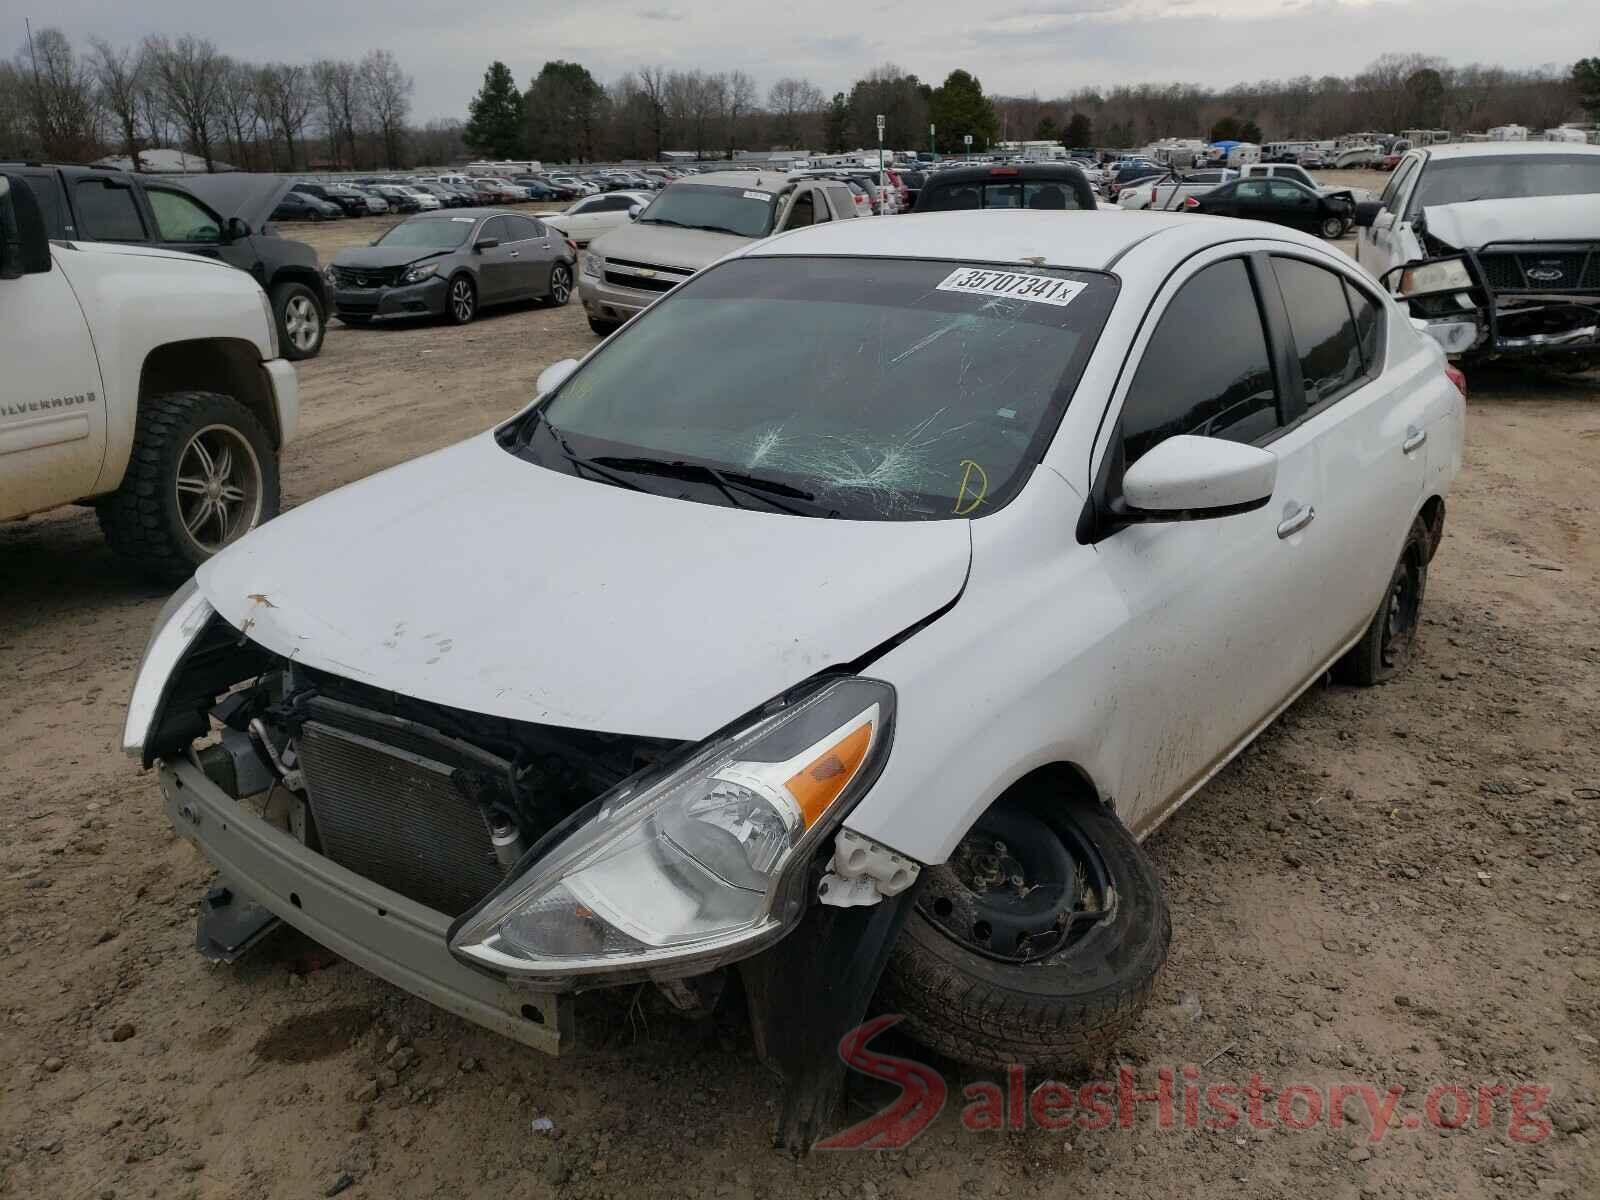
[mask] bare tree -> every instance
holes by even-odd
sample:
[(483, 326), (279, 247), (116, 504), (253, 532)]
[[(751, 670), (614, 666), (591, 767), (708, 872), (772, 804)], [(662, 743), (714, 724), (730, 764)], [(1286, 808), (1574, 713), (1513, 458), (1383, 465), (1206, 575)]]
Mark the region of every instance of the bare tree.
[(24, 73), (11, 62), (0, 60), (0, 158), (32, 159), (39, 155), (37, 140), (31, 117), (30, 90)]
[(777, 81), (769, 91), (767, 106), (774, 119), (773, 140), (783, 147), (797, 148), (804, 144), (806, 127), (826, 106), (826, 100), (820, 89), (808, 79), (787, 77)]
[(672, 76), (661, 66), (640, 68), (636, 76), (639, 94), (652, 137), (655, 158), (659, 160), (663, 150), (668, 119), (670, 82)]
[(296, 143), (303, 140), (304, 130), (316, 98), (309, 82), (307, 68), (282, 62), (262, 67), (257, 74), (257, 84), (277, 131), (283, 137), (287, 153), (287, 169), (292, 172), (296, 169)]
[(343, 136), (350, 149), (350, 166), (359, 168), (359, 154), (357, 140), (357, 129), (365, 121), (366, 103), (361, 81), (361, 71), (356, 63), (342, 60), (333, 64), (330, 80), (338, 113), (338, 122)]
[(164, 103), (182, 128), (189, 142), (204, 160), (208, 173), (214, 170), (212, 147), (228, 61), (209, 40), (183, 35), (174, 42), (160, 35), (148, 38), (145, 43)]
[(758, 96), (754, 80), (742, 70), (734, 70), (722, 77), (722, 84), (718, 92), (720, 114), (723, 125), (726, 156), (732, 158), (741, 133), (741, 126), (755, 109), (758, 103)]
[(315, 100), (317, 122), (320, 127), (326, 142), (328, 159), (336, 168), (340, 161), (341, 131), (339, 104), (336, 85), (337, 63), (324, 59), (313, 63), (310, 68), (310, 78)]
[(85, 161), (98, 149), (99, 114), (94, 77), (87, 63), (78, 59), (65, 35), (55, 28), (46, 28), (34, 33), (17, 65), (29, 89), (30, 107), (40, 148), (46, 156), (67, 161)]
[(244, 170), (255, 166), (261, 124), (257, 86), (257, 68), (246, 62), (229, 60), (219, 95), (219, 118), (228, 151), (235, 165)]
[(365, 56), (360, 65), (361, 89), (377, 132), (381, 138), (386, 166), (401, 166), (403, 135), (415, 84), (412, 77), (404, 72), (392, 54), (386, 50), (373, 50)]
[(130, 48), (116, 49), (102, 39), (94, 38), (91, 42), (93, 53), (90, 61), (97, 85), (99, 103), (115, 127), (134, 171), (140, 171), (139, 146), (140, 102), (145, 64), (142, 55)]

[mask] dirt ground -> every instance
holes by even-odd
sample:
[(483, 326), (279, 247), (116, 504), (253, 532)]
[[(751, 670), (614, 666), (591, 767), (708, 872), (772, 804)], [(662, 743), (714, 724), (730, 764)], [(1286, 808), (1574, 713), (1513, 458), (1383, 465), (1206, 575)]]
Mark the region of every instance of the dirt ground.
[[(1285, 1088), (1349, 1083), (1406, 1089), (1393, 1118), (1376, 1127), (1354, 1097), (1307, 1129), (1185, 1128), (1181, 1092), (1173, 1129), (1142, 1103), (1133, 1128), (981, 1133), (963, 1127), (965, 1072), (944, 1063), (951, 1097), (940, 1120), (903, 1152), (819, 1153), (799, 1163), (769, 1148), (778, 1095), (737, 1015), (703, 1026), (674, 1021), (644, 995), (579, 1001), (585, 1050), (556, 1062), (445, 1015), (284, 933), (232, 968), (210, 967), (193, 952), (195, 905), (211, 873), (165, 821), (154, 781), (116, 751), (131, 672), (163, 596), (112, 560), (89, 513), (69, 509), (0, 528), (0, 1194), (24, 1197), (470, 1197), (809, 1197), (862, 1200), (1043, 1196), (1306, 1195), (1334, 1198), (1600, 1195), (1600, 613), (1600, 380), (1485, 371), (1473, 375), (1466, 464), (1429, 582), (1421, 657), (1402, 680), (1376, 691), (1316, 687), (1147, 843), (1171, 894), (1172, 956), (1147, 1015), (1119, 1053), (1145, 1093), (1163, 1066), (1199, 1066), (1198, 1086), (1264, 1080), (1270, 1120)], [(523, 403), (541, 366), (594, 344), (577, 305), (492, 312), (468, 328), (331, 329), (322, 357), (302, 366), (303, 426), (283, 465), (290, 505), (476, 432)], [(1469, 1127), (1436, 1129), (1423, 1099), (1431, 1087), (1469, 1087)], [(1550, 1097), (1513, 1130), (1508, 1095), (1484, 1094), (1485, 1129), (1476, 1127), (1478, 1087), (1546, 1086)], [(323, 252), (373, 236), (373, 220), (310, 229)], [(849, 1116), (864, 1118), (889, 1097), (857, 1088)]]

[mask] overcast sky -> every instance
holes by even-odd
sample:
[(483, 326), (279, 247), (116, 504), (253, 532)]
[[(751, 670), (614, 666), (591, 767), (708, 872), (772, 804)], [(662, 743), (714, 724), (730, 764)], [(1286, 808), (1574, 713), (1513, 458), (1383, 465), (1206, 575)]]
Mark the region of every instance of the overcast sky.
[(249, 0), (151, 0), (109, 4), (104, 0), (50, 0), (30, 13), (22, 0), (7, 7), (5, 42), (23, 42), (23, 18), (62, 28), (78, 45), (94, 34), (121, 43), (155, 32), (209, 36), (223, 51), (252, 59), (354, 57), (376, 46), (391, 49), (416, 79), (415, 117), (462, 116), (489, 60), (507, 61), (522, 87), (548, 58), (576, 59), (606, 83), (639, 64), (749, 72), (763, 89), (785, 74), (808, 77), (830, 94), (885, 61), (936, 83), (957, 66), (975, 72), (988, 92), (1052, 97), (1087, 85), (1176, 80), (1218, 85), (1270, 77), (1353, 73), (1384, 51), (1433, 53), (1459, 64), (1476, 61), (1519, 67), (1561, 65), (1600, 52), (1600, 0), (888, 0), (584, 0), (552, 6), (521, 0)]

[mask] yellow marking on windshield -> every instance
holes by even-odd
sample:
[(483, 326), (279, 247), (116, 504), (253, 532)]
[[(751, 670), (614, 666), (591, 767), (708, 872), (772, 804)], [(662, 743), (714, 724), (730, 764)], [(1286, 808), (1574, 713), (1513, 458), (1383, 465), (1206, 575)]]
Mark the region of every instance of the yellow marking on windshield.
[(963, 459), (960, 464), (963, 469), (961, 482), (953, 511), (955, 515), (967, 515), (974, 511), (984, 500), (989, 486), (987, 475), (983, 467), (972, 459)]

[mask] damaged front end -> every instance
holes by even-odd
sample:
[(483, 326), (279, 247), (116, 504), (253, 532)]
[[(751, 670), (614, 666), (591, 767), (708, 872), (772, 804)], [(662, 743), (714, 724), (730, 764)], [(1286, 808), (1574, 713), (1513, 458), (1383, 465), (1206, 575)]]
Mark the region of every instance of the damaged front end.
[(1479, 360), (1534, 357), (1555, 360), (1579, 369), (1600, 356), (1600, 242), (1501, 241), (1461, 250), (1423, 229), (1426, 257), (1389, 271), (1383, 279), (1451, 356)]
[[(835, 673), (807, 681), (702, 741), (686, 742), (541, 725), (465, 711), (384, 690), (270, 653), (219, 617), (191, 583), (164, 608), (137, 677), (124, 736), (124, 749), (158, 768), (169, 817), (218, 869), (221, 879), (203, 903), (198, 943), (209, 957), (232, 960), (281, 919), (371, 972), (438, 1005), (549, 1053), (573, 1045), (572, 993), (626, 982), (655, 981), (675, 1004), (699, 993), (679, 982), (710, 976), (733, 962), (766, 963), (763, 979), (785, 971), (766, 952), (797, 928), (834, 872), (852, 874), (831, 852), (845, 813), (878, 776), (892, 738), (895, 694), (886, 683)], [(896, 897), (915, 880), (917, 865), (896, 858), (873, 898)], [(845, 1006), (857, 1021), (871, 991), (870, 980)]]

